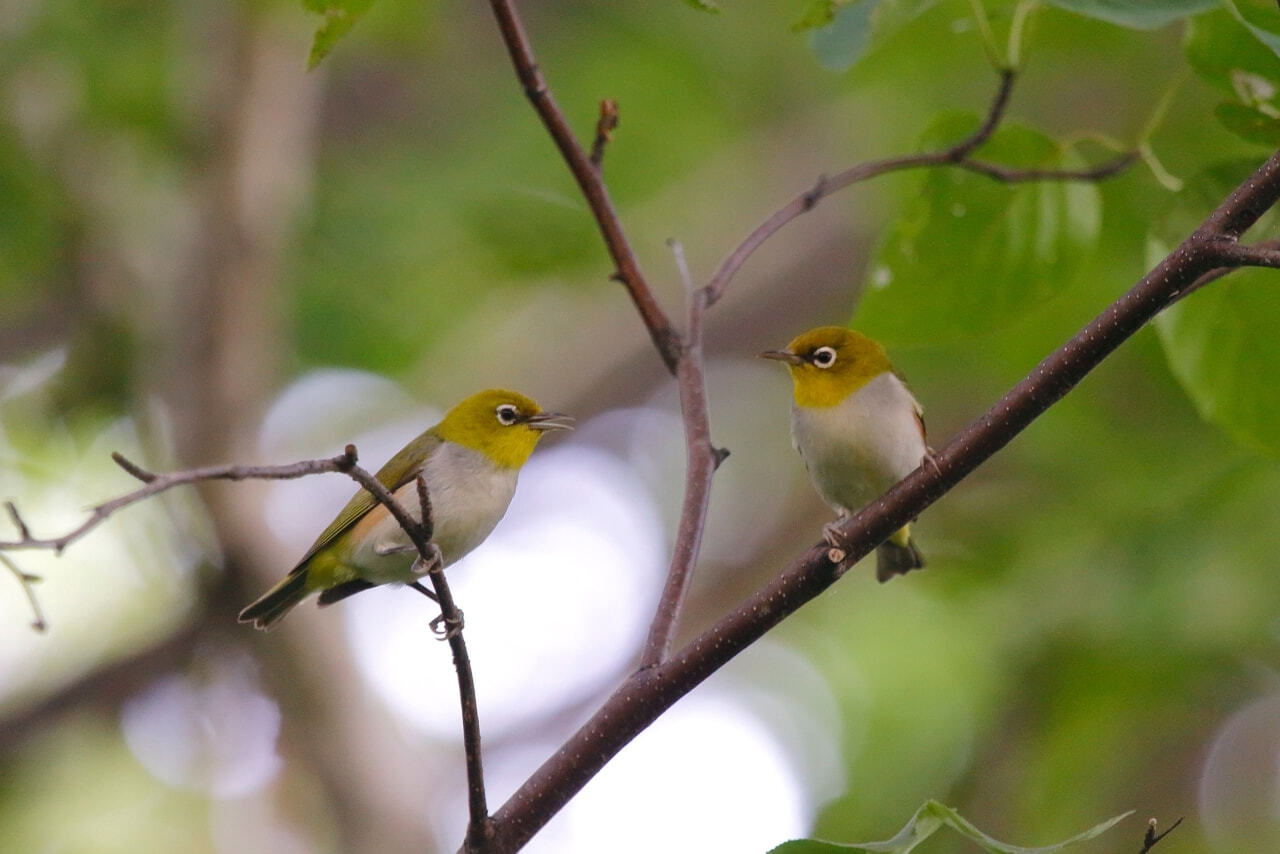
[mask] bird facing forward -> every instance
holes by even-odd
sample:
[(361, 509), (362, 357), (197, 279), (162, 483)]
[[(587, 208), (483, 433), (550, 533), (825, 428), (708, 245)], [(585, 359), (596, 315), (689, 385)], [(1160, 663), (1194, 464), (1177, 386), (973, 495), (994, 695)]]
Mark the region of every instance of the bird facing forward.
[[(502, 518), (514, 494), (518, 473), (546, 431), (572, 428), (572, 419), (560, 414), (542, 411), (534, 401), (513, 391), (491, 389), (469, 396), (449, 410), (440, 422), (411, 441), (384, 465), (375, 475), (413, 518), (421, 517), (416, 484), (418, 475), (422, 473), (427, 488), (433, 525), (432, 543), (438, 550), (444, 567), (462, 558), (484, 540)], [(281, 582), (239, 613), (239, 622), (251, 622), (259, 629), (271, 629), (289, 610), (315, 592), (322, 607), (379, 584), (416, 582), (416, 549), (388, 509), (363, 489), (353, 497), (293, 569)]]
[[(881, 345), (863, 334), (838, 326), (822, 326), (799, 335), (783, 350), (764, 351), (760, 356), (785, 362), (793, 381), (791, 437), (821, 498), (838, 514), (838, 519), (824, 527), (824, 536), (830, 545), (843, 549), (835, 530), (841, 521), (867, 504), (920, 465), (928, 453), (921, 407), (894, 369)], [(877, 578), (882, 581), (924, 565), (924, 559), (912, 541), (908, 525), (897, 531), (877, 549)]]

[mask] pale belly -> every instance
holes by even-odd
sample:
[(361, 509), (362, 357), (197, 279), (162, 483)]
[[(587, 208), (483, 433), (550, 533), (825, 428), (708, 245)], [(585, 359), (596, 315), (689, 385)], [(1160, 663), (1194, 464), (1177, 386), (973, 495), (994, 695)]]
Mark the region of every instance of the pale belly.
[(918, 405), (905, 385), (893, 374), (886, 372), (834, 407), (793, 409), (792, 426), (793, 443), (803, 459), (818, 492), (825, 502), (841, 515), (848, 515), (860, 509), (919, 466), (927, 449), (917, 418)]
[[(454, 445), (443, 445), (428, 463), (427, 473), (434, 526), (432, 541), (439, 547), (445, 567), (459, 560), (487, 538), (504, 515), (514, 493), (517, 473), (514, 469), (497, 469), (473, 451)], [(379, 505), (352, 527), (348, 536), (361, 543), (347, 560), (353, 577), (360, 577), (375, 583), (406, 582), (414, 579), (413, 564), (417, 556), (415, 551), (387, 554), (383, 552), (411, 546), (407, 535), (386, 509)], [(416, 519), (421, 518), (416, 482), (410, 482), (395, 492), (396, 500)]]

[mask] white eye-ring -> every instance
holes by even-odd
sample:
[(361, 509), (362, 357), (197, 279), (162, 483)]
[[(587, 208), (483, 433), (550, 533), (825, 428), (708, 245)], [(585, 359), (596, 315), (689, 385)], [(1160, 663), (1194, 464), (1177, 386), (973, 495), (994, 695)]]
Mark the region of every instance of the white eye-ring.
[(500, 404), (495, 410), (497, 419), (499, 423), (505, 426), (511, 426), (517, 422), (519, 415), (517, 407), (511, 404)]
[(834, 349), (828, 346), (823, 346), (814, 350), (810, 356), (810, 360), (816, 367), (824, 369), (831, 367), (836, 360), (836, 353)]

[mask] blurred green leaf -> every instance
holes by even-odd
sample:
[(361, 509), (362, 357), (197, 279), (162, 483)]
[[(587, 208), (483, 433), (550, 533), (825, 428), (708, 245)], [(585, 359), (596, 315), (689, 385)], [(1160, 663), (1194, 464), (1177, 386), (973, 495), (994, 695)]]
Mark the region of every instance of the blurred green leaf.
[(852, 66), (864, 53), (870, 40), (872, 11), (876, 8), (871, 1), (841, 6), (827, 25), (813, 31), (810, 36), (811, 47), (820, 64), (829, 70), (842, 71)]
[[(1097, 243), (1101, 218), (1100, 194), (1094, 185), (1078, 182), (1048, 181), (1007, 184), (959, 169), (939, 167), (924, 176), (923, 187), (897, 219), (890, 224), (871, 264), (857, 317), (860, 328), (891, 345), (935, 343), (986, 334), (1067, 288), (1080, 271)], [(1005, 123), (980, 150), (981, 158), (1016, 167), (1077, 167), (1083, 164), (1074, 151), (1025, 126)], [(925, 151), (957, 141), (976, 126), (976, 117), (951, 114), (939, 118), (925, 134)]]
[(1049, 5), (1119, 25), (1136, 29), (1156, 29), (1197, 13), (1218, 6), (1218, 0), (1044, 0)]
[(1241, 75), (1257, 76), (1275, 83), (1280, 82), (1280, 58), (1260, 42), (1251, 38), (1248, 30), (1244, 25), (1225, 10), (1219, 10), (1199, 16), (1189, 22), (1185, 48), (1186, 59), (1200, 77), (1225, 93), (1240, 97)]
[[(1280, 386), (1270, 380), (1280, 374), (1280, 345), (1273, 331), (1280, 326), (1279, 272), (1254, 268), (1235, 271), (1220, 280), (1212, 282), (1157, 316), (1156, 325), (1170, 367), (1202, 416), (1245, 445), (1274, 456), (1280, 456)], [(1149, 260), (1161, 258), (1196, 226), (1201, 218), (1258, 165), (1251, 161), (1225, 163), (1197, 176), (1180, 195), (1175, 210), (1154, 228), (1149, 245)], [(1277, 216), (1270, 212), (1255, 228), (1255, 233), (1274, 234)]]
[(1197, 18), (1189, 29), (1185, 51), (1189, 63), (1204, 80), (1233, 98), (1215, 108), (1215, 114), (1228, 130), (1247, 141), (1269, 146), (1280, 144), (1280, 58), (1259, 41), (1252, 38), (1248, 29), (1224, 10)]
[(1261, 42), (1273, 52), (1280, 55), (1280, 16), (1275, 3), (1268, 0), (1222, 0), (1223, 5)]
[(908, 854), (942, 827), (949, 827), (993, 854), (1054, 854), (1073, 844), (1095, 838), (1132, 813), (1129, 812), (1116, 816), (1064, 841), (1047, 846), (1028, 848), (1007, 844), (994, 839), (977, 828), (953, 809), (935, 800), (930, 800), (923, 805), (893, 839), (877, 842), (842, 844), (809, 839), (789, 841), (772, 849), (770, 854), (833, 854), (850, 851), (872, 852), (876, 854)]
[(937, 0), (810, 0), (801, 17), (791, 28), (797, 32), (810, 31), (811, 46), (820, 63), (831, 70), (842, 71), (853, 65), (876, 43), (883, 40), (936, 4)]
[[(792, 30), (798, 32), (824, 27), (832, 22), (840, 6), (848, 4), (834, 0), (808, 0), (801, 16), (793, 25)], [(868, 0), (864, 5), (871, 5), (875, 0)]]
[(304, 6), (309, 9), (325, 16), (325, 21), (316, 32), (308, 61), (308, 68), (314, 68), (330, 53), (337, 41), (347, 34), (372, 6), (373, 0), (303, 0)]
[(1219, 120), (1228, 130), (1247, 141), (1270, 147), (1280, 146), (1280, 118), (1268, 114), (1259, 109), (1234, 102), (1225, 102), (1215, 107), (1215, 114)]

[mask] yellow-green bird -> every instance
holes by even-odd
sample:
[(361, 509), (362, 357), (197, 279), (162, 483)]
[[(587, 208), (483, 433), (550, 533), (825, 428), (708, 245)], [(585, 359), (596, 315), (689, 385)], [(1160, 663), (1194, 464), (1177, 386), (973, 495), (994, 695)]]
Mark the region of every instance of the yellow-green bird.
[[(822, 326), (799, 335), (783, 350), (766, 351), (760, 356), (785, 362), (792, 378), (794, 397), (791, 422), (792, 443), (803, 460), (817, 492), (839, 517), (824, 528), (824, 536), (833, 547), (843, 548), (834, 531), (840, 521), (865, 506), (921, 464), (928, 454), (921, 407), (891, 364), (881, 344), (860, 333), (838, 326)], [(877, 578), (881, 581), (924, 565), (924, 559), (910, 538), (909, 524), (896, 532), (877, 549)]]
[[(416, 519), (420, 514), (416, 482), (420, 472), (425, 478), (434, 526), (432, 543), (438, 548), (443, 566), (463, 558), (486, 538), (504, 515), (516, 488), (518, 473), (546, 431), (572, 428), (572, 419), (562, 414), (542, 411), (534, 401), (514, 391), (491, 389), (470, 396), (449, 410), (441, 421), (407, 444), (377, 472), (376, 477)], [(415, 565), (416, 549), (388, 510), (364, 489), (353, 497), (284, 580), (239, 613), (239, 620), (268, 630), (292, 608), (313, 593), (318, 593), (321, 607), (380, 584), (416, 582)]]

